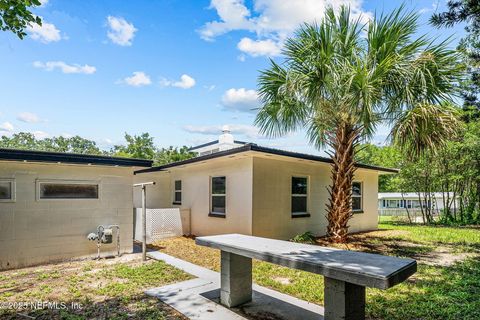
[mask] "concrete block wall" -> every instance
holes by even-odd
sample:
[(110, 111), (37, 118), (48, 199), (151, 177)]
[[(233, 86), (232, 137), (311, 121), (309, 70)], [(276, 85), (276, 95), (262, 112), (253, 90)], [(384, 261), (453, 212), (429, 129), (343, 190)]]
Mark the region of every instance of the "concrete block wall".
[[(95, 232), (98, 225), (107, 225), (116, 224), (120, 225), (121, 252), (131, 252), (133, 248), (133, 201), (132, 188), (134, 168), (59, 164), (41, 164), (14, 162), (0, 162), (0, 178), (14, 178), (16, 186), (16, 202), (0, 202), (0, 269), (19, 268), (49, 262), (95, 256), (97, 251), (96, 243), (86, 240), (87, 233)], [(36, 196), (36, 180), (82, 180), (95, 181), (100, 184), (99, 199), (55, 200), (38, 200)], [(116, 254), (116, 242), (110, 245), (102, 245), (101, 255)]]

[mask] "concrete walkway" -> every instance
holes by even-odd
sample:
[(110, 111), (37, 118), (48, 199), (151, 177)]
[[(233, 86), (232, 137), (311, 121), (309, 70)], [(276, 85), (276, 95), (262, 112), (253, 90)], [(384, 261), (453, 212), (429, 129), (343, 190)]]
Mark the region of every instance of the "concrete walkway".
[(149, 289), (144, 293), (156, 297), (191, 319), (219, 320), (264, 319), (272, 320), (276, 319), (297, 320), (323, 319), (324, 308), (261, 286), (253, 284), (253, 301), (236, 308), (226, 308), (219, 303), (220, 274), (219, 273), (157, 251), (149, 251), (148, 256), (153, 259), (163, 261), (198, 278), (186, 281), (162, 287)]

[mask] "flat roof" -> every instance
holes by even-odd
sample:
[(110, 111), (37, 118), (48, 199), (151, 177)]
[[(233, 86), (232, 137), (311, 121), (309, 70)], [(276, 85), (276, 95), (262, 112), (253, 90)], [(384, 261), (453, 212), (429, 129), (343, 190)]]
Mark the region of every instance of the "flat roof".
[(152, 167), (153, 161), (149, 160), (129, 158), (114, 157), (97, 155), (93, 155), (69, 153), (39, 151), (15, 149), (8, 149), (0, 148), (0, 160), (13, 161), (41, 162), (52, 163), (84, 164), (112, 166), (141, 167)]
[[(209, 146), (214, 145), (219, 143), (219, 140), (215, 140), (213, 141), (199, 145), (192, 147), (188, 149), (190, 151), (198, 149)], [(237, 144), (242, 144), (244, 145), (249, 143), (237, 140), (234, 140), (234, 143)]]
[[(264, 147), (249, 143), (243, 146), (231, 149), (193, 158), (155, 167), (135, 171), (136, 174), (151, 172), (162, 171), (171, 168), (194, 163), (227, 156), (244, 152), (252, 151), (262, 153), (282, 156), (299, 159), (315, 161), (332, 164), (333, 160), (329, 158), (313, 155), (294, 152)], [(390, 173), (399, 173), (398, 169), (387, 168), (357, 163), (356, 168), (368, 169)]]

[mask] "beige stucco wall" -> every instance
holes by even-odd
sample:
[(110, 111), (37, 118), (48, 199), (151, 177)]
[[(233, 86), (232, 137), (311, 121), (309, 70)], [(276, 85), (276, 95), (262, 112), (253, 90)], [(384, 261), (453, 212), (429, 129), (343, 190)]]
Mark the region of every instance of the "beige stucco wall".
[[(16, 183), (16, 201), (12, 203), (0, 202), (0, 269), (21, 267), (48, 262), (92, 255), (96, 255), (96, 243), (86, 240), (87, 234), (95, 231), (98, 225), (120, 224), (121, 235), (121, 252), (132, 252), (133, 227), (132, 188), (134, 168), (56, 164), (40, 164), (13, 162), (0, 162), (0, 178), (14, 178)], [(36, 200), (36, 183), (37, 179), (87, 180), (100, 181), (100, 199), (78, 200)], [(115, 240), (113, 245), (103, 245), (101, 249), (103, 255), (110, 254), (116, 252), (116, 245)]]
[[(191, 224), (191, 234), (199, 236), (232, 233), (252, 234), (252, 157), (242, 156), (240, 157), (212, 159), (203, 163), (197, 163), (182, 167), (176, 167), (166, 172), (137, 174), (134, 179), (138, 182), (156, 181), (157, 185), (153, 188), (148, 188), (147, 201), (147, 208), (161, 208), (178, 207), (190, 210)], [(210, 205), (210, 180), (211, 176), (226, 176), (227, 185), (226, 202), (226, 218), (209, 217)], [(173, 205), (174, 180), (182, 180), (182, 205)], [(135, 206), (141, 207), (141, 203), (138, 199), (139, 196), (135, 190)]]
[[(294, 161), (255, 157), (253, 165), (253, 235), (282, 239), (288, 239), (309, 230), (316, 235), (325, 235), (327, 223), (325, 216), (328, 193), (327, 188), (330, 182), (330, 165), (316, 162), (292, 160)], [(377, 225), (377, 211), (376, 204), (378, 183), (376, 171), (357, 170), (355, 180), (363, 182), (364, 190), (364, 213), (355, 215), (350, 222), (350, 231), (355, 232), (375, 229)], [(291, 176), (308, 176), (308, 212), (312, 216), (292, 218), (291, 211)]]

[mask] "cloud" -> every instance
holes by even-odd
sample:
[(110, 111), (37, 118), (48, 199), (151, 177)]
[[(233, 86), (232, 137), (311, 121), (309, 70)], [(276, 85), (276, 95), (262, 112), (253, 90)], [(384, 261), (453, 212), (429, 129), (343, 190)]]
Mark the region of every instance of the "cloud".
[(30, 132), (35, 136), (36, 139), (40, 139), (41, 140), (49, 137), (51, 136), (47, 133), (43, 131), (32, 131), (34, 132)]
[(258, 93), (254, 90), (248, 90), (244, 88), (234, 89), (236, 88), (231, 88), (225, 92), (221, 99), (221, 103), (226, 109), (235, 111), (250, 112), (255, 112), (255, 109), (259, 107), (260, 105), (258, 97)]
[(14, 131), (14, 126), (9, 122), (5, 122), (1, 124), (0, 125), (0, 132), (9, 133)]
[[(216, 11), (219, 18), (218, 20), (208, 22), (198, 30), (201, 38), (210, 41), (221, 35), (233, 31), (248, 31), (256, 34), (257, 39), (247, 42), (242, 39), (243, 43), (238, 43), (237, 48), (243, 47), (247, 53), (257, 56), (266, 55), (261, 53), (265, 52), (278, 54), (284, 40), (289, 36), (303, 23), (309, 23), (322, 20), (326, 9), (330, 6), (337, 10), (343, 5), (350, 6), (353, 18), (362, 17), (362, 21), (366, 22), (372, 17), (372, 13), (364, 11), (362, 7), (362, 0), (298, 0), (294, 1), (276, 0), (253, 0), (251, 9), (247, 7), (244, 0), (211, 0), (209, 8)], [(272, 42), (264, 42), (268, 39)]]
[(150, 85), (152, 82), (150, 78), (147, 74), (143, 72), (137, 71), (138, 72), (133, 72), (133, 74), (131, 77), (127, 77), (120, 81), (120, 83), (124, 83), (130, 86), (138, 87)]
[(34, 67), (43, 69), (47, 71), (52, 71), (55, 69), (60, 69), (63, 73), (68, 74), (92, 74), (96, 72), (96, 67), (85, 64), (84, 66), (77, 64), (68, 64), (62, 61), (49, 61), (44, 63), (36, 60), (33, 64)]
[(108, 16), (107, 19), (109, 30), (107, 33), (108, 38), (114, 43), (123, 46), (132, 46), (132, 41), (134, 37), (137, 30), (132, 23), (127, 22), (124, 18), (120, 17)]
[(28, 123), (36, 123), (41, 122), (41, 120), (36, 114), (28, 112), (23, 112), (17, 115), (17, 120)]
[(41, 4), (40, 7), (44, 7), (48, 4), (49, 0), (39, 0)]
[(56, 42), (61, 40), (62, 38), (61, 34), (54, 24), (46, 22), (41, 16), (42, 22), (41, 26), (37, 24), (33, 23), (29, 24), (26, 29), (32, 39), (44, 43)]
[(195, 86), (196, 82), (194, 78), (186, 74), (184, 74), (180, 77), (180, 81), (174, 81), (166, 79), (162, 79), (160, 83), (163, 86), (167, 86), (176, 87), (184, 89), (189, 89)]
[(253, 40), (247, 37), (243, 37), (240, 41), (237, 46), (239, 50), (248, 54), (254, 57), (261, 56), (276, 56), (280, 55), (281, 51), (281, 44), (270, 39), (264, 40)]
[[(259, 131), (257, 127), (251, 125), (241, 124), (231, 124), (233, 125), (228, 125), (230, 130), (232, 134), (236, 134), (245, 136), (251, 139), (258, 139), (265, 138)], [(205, 135), (215, 135), (217, 136), (221, 134), (223, 125), (199, 126), (192, 125), (188, 125), (182, 128), (187, 132)]]

